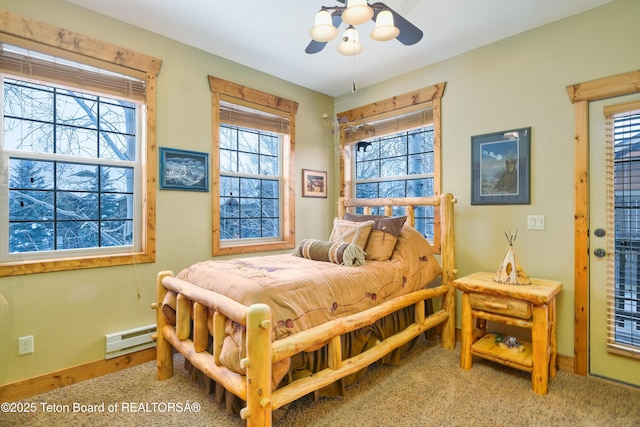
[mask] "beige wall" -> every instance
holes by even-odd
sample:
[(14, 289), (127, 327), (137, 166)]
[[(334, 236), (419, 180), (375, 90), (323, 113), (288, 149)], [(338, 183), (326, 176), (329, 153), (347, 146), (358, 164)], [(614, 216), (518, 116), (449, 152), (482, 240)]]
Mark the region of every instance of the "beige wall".
[[(640, 2), (636, 0), (617, 0), (606, 5), (490, 45), (388, 81), (370, 88), (359, 89), (357, 95), (347, 94), (335, 101), (344, 110), (440, 82), (446, 82), (442, 111), (443, 180), (442, 191), (453, 193), (458, 200), (456, 208), (457, 264), (461, 276), (478, 270), (493, 271), (499, 267), (507, 249), (504, 231), (519, 231), (515, 248), (521, 263), (529, 276), (561, 280), (564, 290), (558, 298), (558, 350), (561, 355), (573, 357), (574, 327), (574, 223), (573, 172), (574, 151), (573, 136), (574, 118), (573, 107), (565, 89), (567, 85), (640, 69)], [(528, 126), (532, 127), (531, 152), (531, 205), (470, 206), (470, 184), (471, 136)], [(528, 214), (546, 215), (546, 228), (543, 232), (528, 230), (526, 220)]]
[[(157, 263), (151, 264), (0, 278), (0, 385), (104, 358), (104, 334), (155, 323), (155, 312), (149, 308), (155, 297), (155, 276), (158, 271), (168, 269), (176, 271), (192, 263), (211, 256), (211, 194), (173, 191), (157, 191)], [(300, 103), (296, 120), (296, 190), (299, 186), (301, 168), (332, 170), (334, 159), (332, 147), (333, 141), (320, 120), (322, 114), (331, 110), (332, 98), (156, 35), (104, 17), (60, 0), (0, 0), (0, 8), (16, 12), (34, 19), (119, 45), (162, 59), (163, 63), (158, 79), (157, 146), (175, 147), (211, 153), (211, 95), (207, 78), (210, 74), (280, 96)], [(330, 235), (333, 218), (328, 215), (318, 216), (318, 212), (333, 212), (337, 193), (331, 189), (327, 199), (296, 198), (296, 230), (298, 236), (321, 238)], [(35, 353), (23, 356), (17, 354), (17, 337), (33, 334), (35, 341)]]
[[(460, 274), (496, 269), (507, 249), (503, 231), (519, 229), (516, 251), (529, 275), (563, 280), (565, 288), (559, 299), (559, 353), (573, 356), (573, 110), (565, 90), (566, 85), (640, 68), (638, 51), (640, 3), (635, 0), (618, 0), (613, 3), (494, 44), (343, 97), (336, 100), (343, 110), (444, 81), (447, 85), (443, 101), (443, 191), (454, 193), (457, 198), (457, 260)], [(155, 322), (149, 306), (154, 297), (155, 273), (164, 269), (177, 269), (210, 256), (212, 243), (208, 237), (211, 227), (211, 194), (169, 191), (158, 191), (157, 260), (155, 264), (0, 278), (0, 385), (104, 358), (104, 334)], [(301, 168), (329, 169), (331, 186), (327, 200), (296, 198), (296, 238), (329, 236), (338, 190), (338, 165), (334, 143), (319, 119), (334, 106), (334, 99), (76, 7), (61, 0), (0, 0), (0, 7), (163, 59), (163, 65), (158, 80), (158, 145), (211, 152), (211, 118), (210, 95), (206, 75), (211, 74), (300, 102), (296, 126), (296, 174), (299, 179)], [(529, 125), (532, 129), (531, 206), (470, 206), (470, 136)], [(17, 356), (17, 337), (35, 335), (35, 354)], [(546, 215), (546, 231), (526, 230), (527, 214)]]

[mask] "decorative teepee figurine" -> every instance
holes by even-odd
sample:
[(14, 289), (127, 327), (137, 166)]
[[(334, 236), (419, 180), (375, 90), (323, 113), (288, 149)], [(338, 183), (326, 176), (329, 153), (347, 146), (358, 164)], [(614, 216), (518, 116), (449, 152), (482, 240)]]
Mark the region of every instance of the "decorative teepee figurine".
[(517, 237), (517, 230), (515, 234), (505, 232), (505, 235), (509, 244), (508, 250), (503, 262), (502, 263), (493, 278), (493, 281), (506, 284), (521, 285), (528, 285), (532, 283), (529, 278), (519, 263), (513, 248), (513, 244)]

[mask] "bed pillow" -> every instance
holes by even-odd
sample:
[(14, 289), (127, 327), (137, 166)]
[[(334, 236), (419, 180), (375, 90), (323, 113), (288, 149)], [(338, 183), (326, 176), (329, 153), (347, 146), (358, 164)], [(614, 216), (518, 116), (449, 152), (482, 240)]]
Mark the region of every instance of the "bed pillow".
[(334, 242), (345, 242), (354, 244), (364, 248), (367, 242), (369, 235), (374, 224), (374, 221), (358, 221), (358, 222), (342, 220), (335, 218), (334, 221), (334, 226), (329, 241)]
[(397, 239), (407, 218), (406, 216), (393, 217), (377, 215), (363, 215), (346, 212), (343, 219), (347, 221), (360, 222), (364, 222), (373, 221), (374, 223), (367, 242), (365, 246), (366, 259), (384, 261), (389, 260), (393, 253)]
[(311, 239), (306, 239), (301, 241), (293, 253), (293, 255), (319, 261), (330, 262), (348, 267), (365, 265), (365, 254), (363, 248), (357, 245), (344, 242), (334, 242)]

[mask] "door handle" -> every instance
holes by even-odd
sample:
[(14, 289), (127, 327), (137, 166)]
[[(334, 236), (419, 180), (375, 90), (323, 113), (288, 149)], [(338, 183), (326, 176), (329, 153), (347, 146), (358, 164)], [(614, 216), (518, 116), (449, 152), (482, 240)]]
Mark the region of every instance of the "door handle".
[(597, 257), (601, 258), (605, 256), (606, 255), (606, 251), (604, 249), (600, 248), (596, 248), (594, 251), (594, 255)]

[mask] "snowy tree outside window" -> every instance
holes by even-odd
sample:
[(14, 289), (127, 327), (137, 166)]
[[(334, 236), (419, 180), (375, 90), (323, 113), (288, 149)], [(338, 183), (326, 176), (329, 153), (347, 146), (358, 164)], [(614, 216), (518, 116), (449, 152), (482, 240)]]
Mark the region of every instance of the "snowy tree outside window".
[(138, 126), (138, 105), (131, 101), (74, 90), (53, 85), (6, 77), (3, 80), (3, 117), (4, 123), (2, 152), (8, 161), (3, 170), (7, 171), (8, 195), (8, 217), (3, 219), (3, 226), (8, 232), (8, 247), (2, 248), (2, 254), (31, 254), (56, 251), (104, 248), (125, 248), (130, 251), (134, 243), (136, 199), (140, 197), (136, 177), (139, 166), (139, 144), (136, 134)]
[[(355, 153), (354, 159), (355, 171), (355, 190), (356, 198), (427, 197), (434, 195), (434, 133), (433, 126), (426, 126), (418, 129), (396, 133), (391, 135), (373, 139), (365, 140), (353, 145)], [(415, 209), (416, 228), (428, 239), (432, 240), (434, 236), (434, 208), (430, 206), (422, 206)], [(373, 214), (384, 214), (381, 208), (374, 208)], [(402, 215), (402, 208), (395, 208), (394, 215)]]

